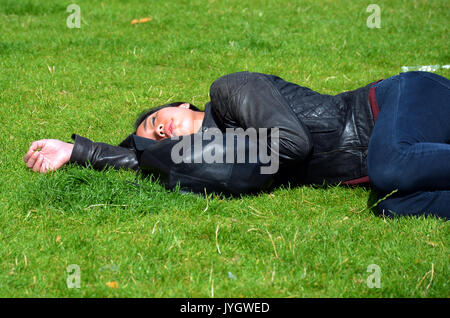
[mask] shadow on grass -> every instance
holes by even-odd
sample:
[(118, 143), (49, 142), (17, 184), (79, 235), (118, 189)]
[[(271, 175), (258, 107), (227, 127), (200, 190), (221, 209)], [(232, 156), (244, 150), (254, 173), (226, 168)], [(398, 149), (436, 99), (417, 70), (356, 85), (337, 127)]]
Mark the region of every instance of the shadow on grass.
[[(126, 171), (119, 172), (113, 169), (107, 169), (100, 171), (69, 166), (55, 172), (44, 175), (34, 175), (30, 180), (23, 183), (21, 191), (26, 199), (18, 203), (24, 211), (39, 208), (52, 208), (66, 212), (79, 212), (102, 207), (120, 209), (126, 209), (127, 211), (141, 213), (145, 211), (160, 211), (158, 204), (169, 204), (177, 199), (167, 195), (163, 187), (150, 179), (134, 178)], [(139, 183), (139, 188), (134, 184)]]

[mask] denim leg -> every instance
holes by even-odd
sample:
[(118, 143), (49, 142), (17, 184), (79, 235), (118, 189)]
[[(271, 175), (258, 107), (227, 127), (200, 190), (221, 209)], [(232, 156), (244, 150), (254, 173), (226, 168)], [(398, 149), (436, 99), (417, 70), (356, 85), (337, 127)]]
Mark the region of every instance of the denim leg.
[(450, 220), (450, 191), (434, 191), (424, 192), (420, 191), (409, 194), (400, 194), (391, 196), (379, 203), (377, 207), (378, 213), (389, 217), (404, 216), (416, 216), (420, 215), (435, 216)]
[(408, 192), (432, 190), (450, 190), (450, 81), (438, 75), (424, 72), (408, 72), (392, 77), (379, 83), (376, 90), (380, 112), (369, 142), (368, 163), (369, 177), (377, 190), (384, 192), (390, 192), (397, 188), (400, 192)]
[(377, 84), (376, 94), (380, 112), (371, 136), (367, 158), (369, 177), (373, 186), (384, 195), (397, 189), (398, 193), (381, 202), (378, 206), (379, 212), (390, 216), (401, 215), (433, 214), (448, 218), (448, 212), (450, 205), (450, 161), (450, 80), (435, 74), (423, 72), (408, 72), (386, 79)]

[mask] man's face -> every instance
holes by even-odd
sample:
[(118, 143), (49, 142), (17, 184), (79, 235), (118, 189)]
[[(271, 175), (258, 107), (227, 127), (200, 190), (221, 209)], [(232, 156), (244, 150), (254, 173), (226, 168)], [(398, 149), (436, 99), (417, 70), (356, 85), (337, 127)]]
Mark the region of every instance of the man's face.
[[(172, 107), (166, 107), (161, 109), (147, 117), (138, 127), (136, 131), (136, 135), (143, 137), (156, 140), (160, 140), (177, 136), (187, 135), (195, 133), (198, 123), (194, 122), (198, 119), (198, 112), (192, 111), (189, 107), (189, 103), (185, 103), (178, 106)], [(200, 125), (201, 127), (201, 120)]]

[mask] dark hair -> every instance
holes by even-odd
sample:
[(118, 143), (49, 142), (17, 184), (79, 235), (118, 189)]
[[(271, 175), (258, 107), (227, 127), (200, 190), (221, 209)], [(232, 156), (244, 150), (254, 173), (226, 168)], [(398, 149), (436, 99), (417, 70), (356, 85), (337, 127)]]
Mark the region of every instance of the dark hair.
[[(149, 116), (159, 110), (168, 107), (176, 107), (182, 104), (186, 103), (187, 102), (175, 102), (173, 103), (167, 104), (159, 106), (143, 111), (138, 117), (135, 123), (135, 130), (137, 130), (137, 129), (142, 122)], [(201, 110), (194, 105), (188, 103), (191, 106), (188, 108), (194, 111), (198, 111), (201, 112)]]

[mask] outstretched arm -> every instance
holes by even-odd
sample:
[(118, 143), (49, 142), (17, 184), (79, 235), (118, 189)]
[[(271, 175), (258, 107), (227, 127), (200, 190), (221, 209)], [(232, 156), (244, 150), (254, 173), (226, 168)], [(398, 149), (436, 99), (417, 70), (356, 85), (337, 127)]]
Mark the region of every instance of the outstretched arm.
[(94, 169), (101, 170), (107, 166), (117, 169), (123, 168), (136, 170), (138, 166), (135, 149), (124, 146), (115, 146), (104, 143), (94, 142), (86, 138), (73, 134), (74, 144), (68, 143), (54, 139), (44, 139), (33, 142), (25, 156), (24, 159), (28, 167), (33, 169), (33, 171), (44, 173), (58, 169), (67, 163), (75, 163), (84, 166), (91, 164)]

